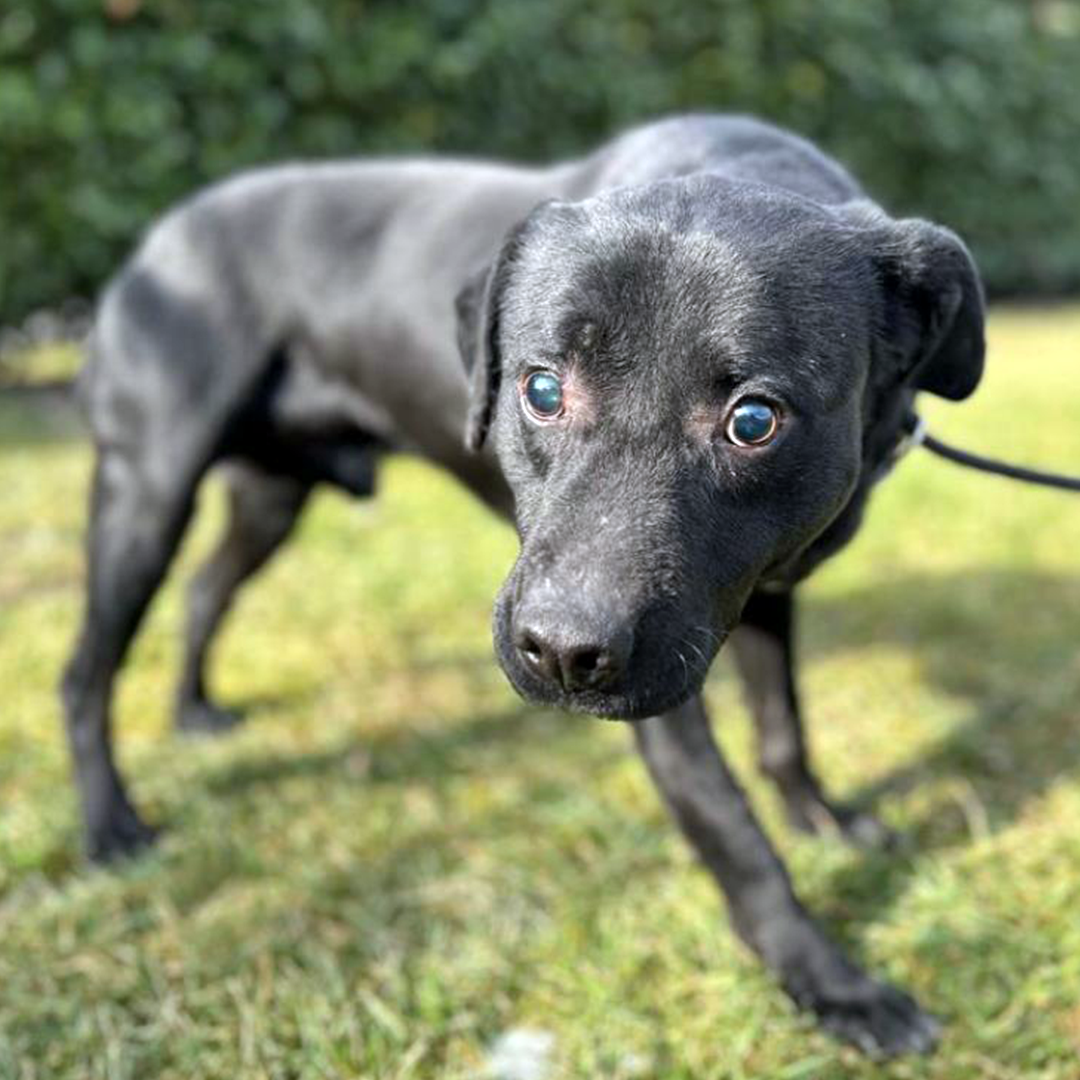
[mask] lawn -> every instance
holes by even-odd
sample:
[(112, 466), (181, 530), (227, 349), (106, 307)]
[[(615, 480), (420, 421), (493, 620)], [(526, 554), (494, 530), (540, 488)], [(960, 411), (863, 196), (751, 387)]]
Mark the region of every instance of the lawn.
[[(871, 801), (907, 839), (899, 852), (869, 855), (786, 831), (772, 793), (753, 773), (750, 730), (727, 659), (718, 662), (707, 689), (721, 736), (806, 900), (870, 968), (906, 986), (948, 1023), (937, 1055), (878, 1067), (816, 1032), (726, 929), (722, 900), (666, 817), (622, 726), (529, 708), (514, 696), (490, 657), (489, 603), (514, 551), (514, 536), (441, 475), (414, 461), (388, 462), (379, 499), (358, 504), (328, 493), (314, 501), (294, 542), (244, 595), (215, 656), (219, 695), (248, 715), (243, 729), (218, 740), (179, 739), (170, 730), (183, 579), (212, 542), (222, 515), (221, 492), (211, 484), (170, 585), (157, 600), (123, 677), (118, 707), (118, 750), (139, 805), (167, 830), (156, 851), (116, 871), (84, 866), (54, 687), (79, 612), (86, 444), (24, 403), (0, 395), (0, 1077), (19, 1080), (482, 1077), (488, 1050), (503, 1032), (528, 1027), (551, 1035), (550, 1080), (933, 1077), (942, 1080), (1075, 1080), (1080, 1074), (1080, 499), (980, 476), (918, 453), (881, 489), (859, 539), (803, 591), (804, 689), (820, 768), (838, 794)], [(985, 387), (965, 405), (925, 402), (935, 432), (971, 447), (1080, 472), (1080, 308), (996, 311)]]

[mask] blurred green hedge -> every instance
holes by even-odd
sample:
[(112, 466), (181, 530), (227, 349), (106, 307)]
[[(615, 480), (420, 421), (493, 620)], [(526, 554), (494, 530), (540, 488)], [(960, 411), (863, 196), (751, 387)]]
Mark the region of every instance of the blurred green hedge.
[(674, 110), (706, 108), (752, 112), (792, 126), (836, 153), (892, 210), (928, 215), (952, 225), (970, 241), (994, 293), (1054, 294), (1080, 288), (1080, 5), (1074, 0), (459, 0), (261, 0), (3, 0), (0, 21), (0, 323), (73, 294), (92, 294), (154, 214), (197, 185), (242, 166), (290, 157), (428, 150), (499, 154), (528, 160), (576, 152), (628, 122)]

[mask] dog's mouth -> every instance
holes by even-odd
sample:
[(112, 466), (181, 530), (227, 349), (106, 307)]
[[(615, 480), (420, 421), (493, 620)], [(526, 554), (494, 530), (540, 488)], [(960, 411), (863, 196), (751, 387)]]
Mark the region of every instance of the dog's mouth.
[(504, 591), (496, 602), (493, 615), (493, 635), (497, 661), (516, 692), (529, 702), (608, 719), (638, 721), (676, 709), (700, 692), (712, 661), (727, 636), (710, 630), (705, 640), (699, 635), (675, 636), (671, 644), (666, 641), (668, 635), (641, 634), (636, 642), (628, 665), (620, 678), (602, 687), (569, 689), (550, 679), (541, 677), (523, 657), (512, 632), (512, 604)]

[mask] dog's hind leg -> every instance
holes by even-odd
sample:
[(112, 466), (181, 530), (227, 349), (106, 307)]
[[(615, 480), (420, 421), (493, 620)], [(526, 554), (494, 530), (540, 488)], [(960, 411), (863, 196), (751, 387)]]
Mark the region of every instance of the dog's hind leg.
[(265, 564), (290, 533), (313, 487), (309, 481), (271, 474), (251, 465), (230, 465), (227, 480), (229, 495), (229, 520), (218, 547), (190, 582), (185, 657), (177, 697), (176, 726), (183, 731), (220, 731), (235, 724), (240, 716), (213, 703), (207, 695), (205, 670), (210, 644), (241, 585)]
[(825, 794), (812, 769), (804, 733), (794, 671), (794, 600), (791, 593), (757, 593), (751, 595), (732, 641), (737, 666), (743, 681), (747, 700), (757, 728), (760, 769), (777, 784), (791, 823), (802, 831), (840, 836), (859, 846), (878, 847), (889, 844), (893, 833), (867, 812), (833, 803)]
[(86, 610), (75, 650), (64, 677), (63, 694), (68, 730), (87, 833), (89, 855), (99, 861), (137, 848), (150, 841), (154, 832), (140, 821), (126, 794), (111, 751), (110, 709), (114, 679), (151, 597), (161, 581), (191, 514), (193, 490), (200, 470), (178, 466), (176, 482), (165, 486), (155, 481), (140, 455), (110, 448), (99, 453), (93, 484), (89, 526)]
[(97, 446), (88, 531), (86, 604), (81, 630), (62, 684), (66, 720), (91, 857), (101, 860), (135, 849), (153, 837), (128, 800), (112, 754), (110, 711), (114, 680), (147, 606), (163, 578), (191, 515), (197, 484), (220, 451), (229, 425), (265, 369), (267, 352), (241, 318), (243, 305), (227, 305), (225, 289), (206, 289), (206, 297), (196, 297), (161, 279), (156, 270), (136, 264), (108, 291), (100, 306), (89, 365), (80, 385)]

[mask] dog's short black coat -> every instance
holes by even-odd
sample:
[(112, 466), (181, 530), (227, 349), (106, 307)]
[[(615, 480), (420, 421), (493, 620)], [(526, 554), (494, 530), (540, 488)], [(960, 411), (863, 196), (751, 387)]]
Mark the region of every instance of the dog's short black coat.
[[(491, 506), (515, 519), (521, 553), (495, 604), (497, 659), (522, 695), (566, 708), (630, 719), (649, 770), (682, 828), (725, 892), (736, 931), (825, 1026), (875, 1055), (930, 1048), (937, 1025), (904, 993), (869, 978), (842, 954), (805, 911), (717, 749), (698, 693), (710, 663), (729, 633), (760, 734), (760, 757), (797, 825), (877, 843), (885, 832), (869, 815), (831, 804), (808, 766), (792, 673), (792, 587), (856, 530), (871, 486), (887, 466), (916, 390), (962, 399), (976, 387), (983, 365), (983, 299), (973, 261), (954, 234), (921, 220), (889, 219), (839, 166), (798, 137), (750, 119), (696, 114), (635, 129), (579, 161), (532, 169), (444, 159), (289, 166), (251, 173), (209, 189), (161, 219), (103, 297), (81, 388), (96, 440), (85, 621), (62, 688), (91, 853), (100, 859), (133, 849), (151, 837), (127, 799), (110, 750), (109, 709), (114, 676), (189, 519), (198, 482), (214, 463), (228, 463), (233, 507), (225, 537), (194, 582), (177, 717), (182, 728), (221, 728), (232, 719), (207, 699), (202, 672), (208, 644), (236, 589), (284, 540), (314, 484), (327, 481), (357, 496), (372, 493), (377, 456), (386, 448), (420, 452), (451, 471)], [(725, 435), (732, 407), (747, 397), (768, 403), (780, 426), (767, 446), (738, 446)], [(550, 420), (531, 416), (521, 396), (525, 378), (539, 368), (562, 380), (565, 410)]]

